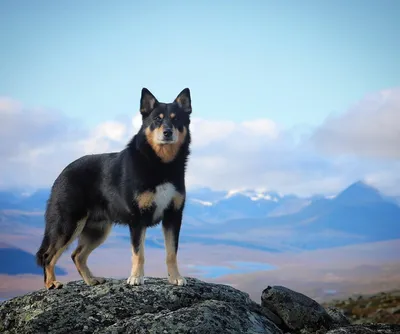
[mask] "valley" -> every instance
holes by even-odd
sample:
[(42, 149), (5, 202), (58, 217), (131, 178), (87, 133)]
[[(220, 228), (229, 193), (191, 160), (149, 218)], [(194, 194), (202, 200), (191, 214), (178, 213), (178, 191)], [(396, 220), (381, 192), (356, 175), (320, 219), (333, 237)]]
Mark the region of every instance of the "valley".
[[(343, 297), (353, 293), (369, 293), (400, 287), (400, 262), (397, 255), (400, 248), (400, 208), (395, 199), (385, 197), (377, 190), (359, 181), (351, 185), (335, 196), (303, 198), (292, 195), (280, 195), (275, 192), (242, 191), (230, 192), (215, 191), (205, 188), (189, 191), (180, 241), (179, 261), (184, 275), (197, 277), (201, 279), (229, 284), (237, 287), (253, 296), (259, 296), (262, 288), (270, 284), (286, 285), (320, 300)], [(40, 242), (43, 231), (43, 213), (49, 191), (45, 189), (26, 195), (19, 195), (18, 191), (0, 193), (0, 258), (2, 265), (0, 276), (0, 298), (8, 298), (42, 287), (42, 270), (35, 264), (34, 255)], [(128, 230), (125, 226), (115, 226), (110, 236), (102, 246), (95, 250), (89, 259), (90, 268), (98, 275), (121, 278), (128, 275), (130, 268), (130, 240)], [(166, 276), (164, 244), (160, 226), (148, 230), (146, 237), (146, 276)], [(57, 273), (63, 281), (81, 279), (69, 257), (76, 242), (61, 257), (58, 264)]]

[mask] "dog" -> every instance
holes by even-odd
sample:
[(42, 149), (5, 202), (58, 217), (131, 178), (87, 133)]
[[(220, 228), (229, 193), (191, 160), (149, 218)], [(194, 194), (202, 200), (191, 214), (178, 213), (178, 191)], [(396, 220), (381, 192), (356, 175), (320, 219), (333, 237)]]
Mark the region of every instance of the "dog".
[(147, 88), (141, 88), (140, 111), (142, 118), (141, 128), (133, 137), (122, 151), (117, 152), (87, 155), (79, 158), (65, 167), (53, 183), (50, 196), (46, 204), (44, 236), (41, 245), (36, 254), (37, 264), (44, 269), (44, 284), (47, 289), (61, 288), (63, 284), (57, 280), (54, 271), (57, 260), (73, 241), (78, 237), (78, 244), (71, 257), (82, 279), (90, 286), (104, 283), (105, 279), (93, 275), (87, 265), (87, 259), (91, 252), (105, 241), (114, 223), (129, 226), (132, 254), (132, 268), (127, 283), (131, 285), (144, 285), (144, 245), (146, 229), (162, 223), (166, 252), (166, 262), (169, 284), (183, 286), (187, 284), (186, 280), (180, 273), (177, 262), (178, 245), (186, 194), (185, 183), (185, 173), (190, 150), (191, 138), (189, 128), (192, 109), (190, 88), (183, 89), (172, 103), (160, 103)]

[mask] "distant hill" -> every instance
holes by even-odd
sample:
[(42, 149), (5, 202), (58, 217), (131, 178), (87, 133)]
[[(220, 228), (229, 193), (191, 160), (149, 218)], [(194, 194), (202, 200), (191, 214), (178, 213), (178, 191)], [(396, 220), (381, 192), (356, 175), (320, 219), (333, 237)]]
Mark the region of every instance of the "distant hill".
[(342, 310), (346, 316), (350, 318), (352, 322), (357, 324), (370, 323), (383, 323), (400, 324), (400, 290), (395, 290), (393, 291), (387, 291), (371, 295), (360, 295), (352, 296), (344, 300), (333, 300), (323, 304), (324, 307), (333, 306)]
[(46, 203), (49, 197), (50, 193), (50, 189), (39, 189), (31, 193), (26, 193), (22, 191), (13, 190), (0, 192), (0, 210), (5, 209), (9, 209), (31, 211), (45, 211)]
[(336, 196), (333, 200), (336, 203), (340, 203), (348, 205), (373, 203), (386, 201), (385, 200), (378, 190), (364, 183), (365, 182), (358, 181), (347, 188)]
[[(268, 213), (268, 208), (290, 201), (297, 201), (301, 199), (294, 197), (289, 198), (274, 196), (275, 200), (271, 206), (271, 199), (257, 199), (237, 194), (231, 198), (225, 198), (212, 205), (207, 205), (203, 210), (213, 207), (215, 211), (221, 206), (227, 217), (234, 217), (218, 223), (186, 227), (186, 230), (208, 233), (213, 236), (214, 242), (223, 237), (243, 244), (252, 241), (252, 247), (260, 246), (275, 249), (317, 249), (348, 245), (371, 241), (379, 241), (400, 238), (400, 207), (391, 199), (381, 195), (378, 190), (361, 182), (356, 182), (345, 189), (336, 196), (329, 198), (316, 196), (297, 206), (296, 211), (288, 214), (271, 215), (278, 206)], [(228, 213), (228, 207), (232, 210), (242, 210), (241, 217)], [(191, 215), (190, 207), (186, 214)], [(224, 239), (221, 243), (228, 243)], [(192, 236), (196, 240), (194, 232)], [(255, 203), (252, 208), (251, 202)], [(220, 211), (218, 217), (222, 216)]]
[[(307, 198), (301, 198), (295, 195), (281, 195), (276, 192), (250, 190), (232, 191), (216, 191), (206, 188), (199, 188), (189, 192), (184, 213), (184, 224), (181, 234), (181, 242), (235, 246), (270, 251), (317, 249), (349, 245), (371, 241), (379, 241), (400, 238), (400, 207), (397, 203), (397, 199), (384, 196), (376, 189), (360, 181), (352, 184), (335, 196), (328, 197), (317, 195)], [(7, 209), (26, 211), (44, 210), (50, 190), (42, 189), (28, 195), (18, 195), (18, 192), (0, 193), (0, 228), (17, 234), (21, 226), (42, 227), (44, 223), (43, 216), (37, 216), (21, 213), (1, 211)], [(153, 247), (163, 247), (163, 238), (160, 228), (148, 229), (148, 246)], [(128, 228), (118, 228), (119, 233), (128, 237)]]
[[(266, 194), (261, 195), (268, 198), (257, 199), (248, 193), (237, 193), (231, 196), (224, 196), (212, 203), (203, 197), (201, 201), (192, 199), (185, 212), (185, 224), (182, 230), (181, 244), (187, 242), (222, 246), (227, 245), (272, 252), (279, 252), (287, 250), (312, 250), (357, 244), (367, 242), (388, 240), (400, 238), (400, 207), (391, 200), (384, 197), (375, 189), (361, 182), (357, 182), (345, 189), (335, 197), (326, 198), (322, 196), (315, 196), (306, 200), (297, 198), (293, 196), (286, 198), (274, 194), (275, 201), (271, 201)], [(294, 213), (273, 215), (268, 212), (271, 202), (280, 205), (285, 201), (304, 201)], [(152, 238), (162, 244), (162, 235), (156, 230), (150, 230)], [(218, 219), (211, 220), (207, 218), (214, 212), (218, 213)], [(259, 206), (264, 206), (261, 210)]]
[[(24, 274), (28, 274), (43, 275), (43, 269), (36, 265), (36, 260), (34, 255), (23, 250), (10, 245), (4, 243), (0, 243), (0, 274), (15, 275)], [(65, 270), (57, 266), (55, 270), (56, 275), (66, 275), (67, 273)]]

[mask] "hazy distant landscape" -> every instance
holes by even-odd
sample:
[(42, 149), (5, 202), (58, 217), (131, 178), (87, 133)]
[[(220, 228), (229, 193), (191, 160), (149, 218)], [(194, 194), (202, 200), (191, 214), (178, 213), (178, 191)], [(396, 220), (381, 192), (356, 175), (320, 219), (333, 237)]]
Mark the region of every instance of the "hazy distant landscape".
[[(353, 323), (380, 322), (400, 324), (400, 42), (400, 1), (290, 1), (228, 1), (157, 2), (134, 1), (109, 2), (47, 1), (26, 2), (0, 1), (0, 306), (0, 332), (11, 331), (83, 332), (110, 331), (189, 332), (196, 328), (200, 332), (255, 332), (298, 333), (329, 330), (331, 320), (318, 306), (284, 288), (292, 289), (322, 304), (339, 306)], [(60, 187), (102, 179), (100, 187), (121, 204), (115, 191), (126, 191), (126, 185), (139, 182), (145, 191), (160, 186), (160, 194), (143, 193), (139, 200), (146, 208), (153, 196), (160, 206), (175, 190), (164, 182), (183, 176), (187, 191), (177, 259), (181, 275), (237, 288), (262, 305), (252, 305), (242, 293), (236, 294), (230, 287), (205, 284), (185, 288), (168, 286), (165, 244), (161, 225), (146, 230), (144, 271), (146, 287), (124, 285), (131, 272), (132, 252), (128, 226), (114, 226), (106, 241), (89, 255), (88, 266), (94, 277), (118, 278), (98, 287), (85, 287), (70, 254), (77, 248), (77, 240), (61, 255), (54, 270), (58, 281), (65, 283), (79, 280), (63, 290), (45, 291), (43, 269), (37, 266), (35, 255), (43, 239), (45, 209), (52, 185), (66, 167), (81, 157), (122, 151), (129, 146), (126, 152), (110, 160), (98, 158), (104, 168), (99, 168), (90, 157), (75, 164), (84, 173), (67, 172), (67, 179), (59, 178)], [(190, 148), (184, 175), (179, 165), (182, 149)], [(10, 303), (2, 301), (36, 291)], [(168, 262), (173, 279), (175, 264)], [(312, 315), (312, 326), (308, 323), (306, 314)], [(119, 183), (120, 190), (108, 186)]]
[[(362, 182), (355, 182), (339, 193), (329, 197), (317, 196), (302, 198), (295, 195), (282, 196), (275, 192), (266, 192), (253, 190), (224, 192), (201, 188), (189, 192), (181, 236), (179, 258), (183, 274), (206, 280), (230, 284), (247, 292), (256, 300), (267, 285), (286, 285), (320, 300), (343, 297), (353, 293), (372, 293), (400, 287), (400, 261), (398, 254), (400, 247), (400, 207), (396, 198), (384, 196), (376, 189)], [(15, 190), (0, 192), (0, 263), (0, 298), (8, 298), (42, 287), (42, 270), (35, 265), (34, 254), (40, 242), (44, 224), (43, 213), (50, 190), (43, 189), (30, 193)], [(130, 269), (130, 245), (128, 229), (122, 226), (116, 226), (107, 241), (90, 256), (89, 263), (95, 274), (110, 277), (127, 277)], [(160, 227), (148, 230), (146, 241), (146, 276), (165, 276), (164, 245)], [(59, 260), (57, 272), (61, 281), (80, 279), (70, 258), (74, 244)]]

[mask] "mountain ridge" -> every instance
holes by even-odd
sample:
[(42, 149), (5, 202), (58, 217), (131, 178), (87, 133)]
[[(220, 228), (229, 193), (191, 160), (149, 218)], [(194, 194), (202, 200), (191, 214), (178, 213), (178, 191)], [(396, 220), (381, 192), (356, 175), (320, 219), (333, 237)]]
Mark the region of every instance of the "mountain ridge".
[[(277, 192), (255, 191), (248, 190), (231, 192), (215, 191), (208, 188), (199, 189), (188, 193), (184, 216), (184, 227), (182, 231), (182, 240), (207, 244), (229, 245), (275, 252), (289, 249), (309, 250), (349, 245), (363, 242), (389, 240), (400, 237), (400, 207), (394, 200), (383, 195), (376, 189), (361, 181), (358, 181), (350, 185), (334, 196), (324, 196), (316, 195), (306, 198), (301, 198), (294, 195), (281, 195)], [(0, 224), (4, 229), (17, 233), (21, 226), (25, 226), (41, 228), (44, 224), (43, 215), (31, 216), (22, 213), (6, 211), (11, 209), (27, 210), (44, 209), (49, 190), (42, 189), (31, 194), (18, 197), (14, 192), (10, 199), (10, 205), (4, 204), (5, 192), (1, 193)], [(162, 236), (159, 229), (149, 229), (148, 236), (161, 243)], [(121, 235), (128, 236), (127, 229), (121, 229)]]

